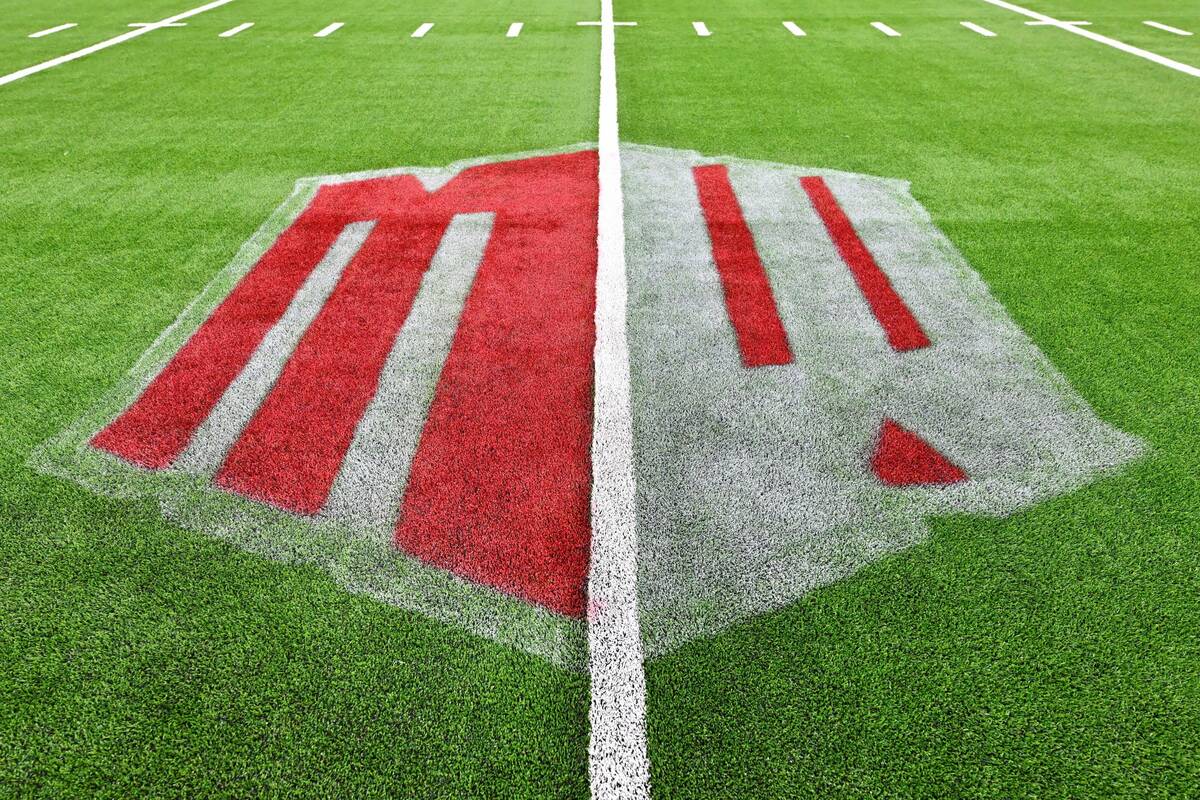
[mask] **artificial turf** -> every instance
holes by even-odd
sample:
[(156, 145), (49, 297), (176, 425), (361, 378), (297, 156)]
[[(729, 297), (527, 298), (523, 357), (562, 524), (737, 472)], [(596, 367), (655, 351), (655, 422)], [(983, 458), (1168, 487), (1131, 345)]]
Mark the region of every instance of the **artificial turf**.
[[(977, 1), (815, 4), (619, 1), (616, 16), (640, 23), (617, 34), (623, 140), (903, 179), (1027, 334), (1105, 421), (1148, 442), (1150, 451), (1119, 474), (1005, 519), (960, 516), (933, 520), (931, 539), (777, 611), (676, 650), (647, 665), (651, 776), (656, 797), (945, 796), (1186, 796), (1200, 784), (1200, 456), (1196, 257), (1200, 249), (1197, 80)], [(164, 522), (152, 503), (109, 500), (27, 467), (30, 453), (100, 399), (290, 191), (296, 178), (559, 147), (596, 138), (597, 34), (574, 23), (598, 15), (594, 3), (377, 5), (242, 1), (0, 89), (0, 239), (0, 679), (0, 793), (76, 796), (297, 794), (486, 797), (587, 795), (587, 677), (341, 588), (315, 568), (274, 563)], [(57, 1), (6, 13), (0, 38), (0, 71), (26, 66), (191, 4)], [(1096, 30), (1197, 65), (1200, 43), (1144, 28), (1142, 18), (1200, 30), (1200, 18), (1163, 1), (1036, 2), (1037, 11), (1094, 21)], [(68, 20), (82, 27), (34, 41), (26, 34)], [(999, 33), (987, 40), (958, 26), (965, 18)], [(256, 27), (228, 41), (215, 34), (251, 19)], [(326, 40), (311, 34), (335, 19), (347, 26)], [(889, 40), (867, 25), (876, 19), (904, 33)], [(406, 35), (427, 19), (438, 25), (421, 41)], [(791, 38), (782, 20), (795, 19), (810, 35)], [(690, 21), (706, 20), (714, 35), (696, 38)], [(513, 20), (526, 22), (518, 40), (502, 36)]]

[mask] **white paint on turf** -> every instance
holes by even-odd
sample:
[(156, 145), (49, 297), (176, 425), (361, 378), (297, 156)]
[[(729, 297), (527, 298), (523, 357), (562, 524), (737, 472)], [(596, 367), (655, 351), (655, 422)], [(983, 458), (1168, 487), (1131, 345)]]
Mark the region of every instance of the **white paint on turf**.
[(872, 27), (890, 37), (900, 37), (901, 35), (899, 32), (882, 22), (876, 21), (871, 23)]
[(434, 27), (434, 23), (428, 22), (424, 22), (411, 34), (411, 38), (422, 38)]
[(28, 38), (39, 38), (69, 29), (77, 27), (77, 23), (66, 23), (54, 27), (42, 30), (29, 34)]
[(802, 37), (806, 35), (805, 31), (798, 26), (794, 21), (784, 21), (782, 24), (793, 36)]
[(599, 207), (598, 211), (594, 420), (592, 455), (592, 532), (587, 606), (590, 689), (589, 777), (592, 797), (598, 800), (642, 800), (650, 797), (650, 779), (646, 740), (644, 665), (638, 606), (638, 550), (626, 307), (627, 293), (623, 193), (618, 119), (613, 0), (601, 0), (601, 42), (599, 118)]
[(994, 32), (988, 29), (969, 21), (962, 21), (960, 24), (967, 29), (985, 37), (994, 37), (997, 35)]
[(330, 35), (344, 26), (344, 22), (335, 22), (328, 25), (313, 35), (316, 38), (323, 38)]
[(517, 38), (520, 34), (523, 28), (523, 22), (512, 22), (509, 27), (506, 34), (506, 38)]
[(1200, 68), (1195, 67), (1128, 44), (1124, 42), (1087, 30), (1074, 24), (1064, 23), (1049, 16), (1003, 0), (983, 0), (990, 4), (1025, 16), (1048, 25), (1052, 25), (1060, 29), (1153, 62), (1179, 72), (1195, 77), (1200, 77)]
[(233, 0), (211, 0), (213, 1), (166, 18), (153, 26), (138, 28), (76, 51), (0, 77), (0, 87), (29, 76), (78, 59), (145, 34), (164, 26), (177, 22), (233, 2)]
[(694, 21), (692, 25), (697, 35), (701, 37), (706, 37), (711, 36), (711, 32), (703, 21)]
[(246, 22), (232, 28), (219, 34), (219, 37), (224, 38), (229, 38), (234, 36), (241, 32), (246, 30), (255, 24), (251, 22)]
[(1192, 32), (1154, 21), (1150, 20), (1145, 20), (1144, 24), (1150, 27), (1177, 35), (1182, 36), (1193, 36)]

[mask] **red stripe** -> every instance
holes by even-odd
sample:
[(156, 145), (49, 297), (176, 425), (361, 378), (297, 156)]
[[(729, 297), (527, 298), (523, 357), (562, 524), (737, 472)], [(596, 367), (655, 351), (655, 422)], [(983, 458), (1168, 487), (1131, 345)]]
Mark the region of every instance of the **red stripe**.
[(846, 264), (850, 269), (861, 291), (894, 350), (903, 352), (928, 347), (931, 343), (913, 314), (895, 290), (887, 276), (880, 268), (823, 179), (819, 177), (802, 177), (801, 183)]
[(186, 447), (191, 437), (241, 370), (270, 328), (280, 319), (296, 292), (348, 222), (337, 193), (323, 188), (306, 210), (255, 265), (130, 407), (92, 439), (92, 445), (139, 465), (154, 469), (167, 468)]
[(723, 165), (696, 166), (693, 171), (701, 205), (709, 231), (713, 255), (722, 283), (726, 308), (737, 337), (743, 363), (748, 367), (789, 364), (793, 359), (786, 333), (779, 315), (768, 277), (758, 255), (754, 241), (730, 182), (727, 167)]
[(582, 616), (590, 541), (589, 515), (596, 257), (597, 182), (595, 153), (583, 153), (480, 167), (462, 186), (463, 192), (484, 200), (497, 210), (493, 232), (440, 380), (414, 462), (395, 537), (398, 547), (424, 560), (564, 614)]
[(415, 177), (404, 176), (347, 183), (345, 201), (378, 222), (359, 252), (346, 267), (334, 291), (301, 340), (273, 388), (227, 456), (215, 479), (222, 487), (297, 513), (312, 514), (323, 506), (359, 421), (377, 388), (379, 375), (392, 345), (411, 308), (423, 275), (454, 213), (442, 203), (434, 201)]

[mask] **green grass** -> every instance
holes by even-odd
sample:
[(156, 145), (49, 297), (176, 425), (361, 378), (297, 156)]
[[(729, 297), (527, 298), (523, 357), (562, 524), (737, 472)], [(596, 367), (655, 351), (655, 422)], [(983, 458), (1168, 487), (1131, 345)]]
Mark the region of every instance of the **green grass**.
[[(1119, 475), (1005, 520), (959, 517), (935, 521), (932, 540), (780, 611), (679, 650), (647, 667), (655, 796), (1184, 796), (1200, 785), (1200, 419), (1198, 415), (1200, 186), (1200, 81), (1060, 31), (1026, 27), (1021, 17), (974, 0), (783, 4), (620, 0), (616, 16), (640, 23), (618, 33), (622, 138), (631, 141), (903, 178), (1015, 319), (1105, 420), (1150, 442), (1152, 453)], [(595, 3), (338, 4), (244, 1), (0, 89), (0, 387), (0, 795), (205, 795), (586, 796), (587, 679), (426, 619), (343, 592), (316, 569), (273, 564), (163, 522), (152, 504), (111, 501), (28, 469), (29, 451), (78, 417), (106, 391), (286, 195), (296, 178), (561, 146), (595, 138), (598, 35), (573, 23), (597, 17)], [(15, 69), (123, 31), (125, 24), (199, 4), (57, 2), (7, 16), (0, 39), (0, 71)], [(1173, 37), (1140, 25), (1148, 18), (1200, 31), (1200, 19), (1165, 2), (1027, 0), (1037, 10), (1094, 20), (1095, 30), (1200, 65), (1200, 37)], [(29, 31), (87, 17), (98, 27), (29, 41)], [(985, 40), (957, 25), (967, 18), (1001, 34)], [(215, 34), (250, 19), (258, 25), (232, 41)], [(878, 18), (904, 33), (892, 41), (866, 26)], [(310, 35), (335, 18), (348, 26), (324, 41)], [(406, 38), (425, 19), (438, 25), (424, 41)], [(790, 38), (780, 20), (795, 19), (810, 36)], [(512, 20), (526, 21), (520, 40), (502, 37)], [(702, 41), (689, 25), (700, 18), (715, 32)]]
[[(839, 4), (836, 16), (783, 6), (626, 2), (620, 12), (642, 24), (621, 36), (622, 135), (635, 141), (903, 178), (1017, 321), (1106, 420), (1151, 442), (1153, 453), (1125, 473), (1005, 520), (957, 518), (936, 521), (931, 542), (874, 566), (783, 611), (673, 653), (648, 668), (652, 764), (660, 796), (1182, 796), (1200, 783), (1200, 643), (1195, 628), (1200, 608), (1200, 466), (1197, 422), (1200, 292), (1194, 275), (1200, 228), (1195, 142), (1200, 81), (1060, 31), (1025, 27), (1018, 16), (980, 3)], [(687, 36), (690, 19), (704, 19), (715, 33), (707, 41)], [(879, 18), (905, 34), (888, 41), (866, 25)], [(966, 18), (1001, 34), (985, 40), (957, 26)], [(780, 19), (796, 19), (810, 34), (799, 41), (779, 28)], [(1092, 3), (1088, 14), (1122, 6)]]

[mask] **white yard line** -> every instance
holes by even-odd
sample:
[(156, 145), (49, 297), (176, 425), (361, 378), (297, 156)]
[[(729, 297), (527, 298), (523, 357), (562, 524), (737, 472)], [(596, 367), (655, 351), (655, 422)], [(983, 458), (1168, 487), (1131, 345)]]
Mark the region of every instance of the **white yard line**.
[(1147, 20), (1143, 23), (1148, 26), (1180, 36), (1193, 36), (1192, 32), (1154, 21), (1150, 20)]
[(871, 26), (889, 37), (901, 37), (900, 33), (884, 23), (876, 21), (871, 23)]
[(793, 36), (802, 37), (806, 35), (805, 31), (798, 26), (795, 22), (789, 21), (784, 21), (782, 24)]
[(77, 23), (66, 23), (54, 27), (42, 30), (29, 34), (27, 38), (40, 38), (46, 36), (72, 28), (77, 27)]
[(1031, 18), (1048, 25), (1052, 25), (1066, 31), (1100, 43), (1194, 77), (1200, 77), (1200, 69), (1102, 35), (1078, 26), (1067, 24), (1041, 13), (1010, 3), (1005, 0), (983, 0), (993, 5)]
[(703, 37), (711, 36), (711, 32), (703, 21), (694, 21), (692, 25), (697, 35)]
[(587, 610), (590, 684), (590, 711), (589, 776), (593, 800), (647, 800), (650, 795), (650, 774), (646, 742), (645, 679), (638, 606), (636, 503), (626, 315), (627, 293), (621, 159), (618, 128), (615, 35), (612, 0), (601, 0), (601, 39), (599, 121), (599, 182), (594, 411), (592, 458), (592, 530)]
[(994, 37), (997, 35), (994, 32), (988, 29), (969, 21), (962, 21), (960, 24), (964, 27), (984, 37)]
[(512, 22), (509, 27), (506, 34), (506, 38), (517, 38), (520, 34), (523, 28), (523, 22)]
[(0, 77), (0, 87), (29, 76), (86, 56), (156, 30), (163, 26), (169, 25), (227, 4), (234, 0), (212, 0), (212, 2), (166, 18), (155, 25), (134, 29), (120, 35), (76, 51)]
[(254, 25), (252, 22), (246, 22), (232, 28), (219, 34), (219, 37), (224, 38), (232, 37)]
[(343, 27), (345, 23), (341, 22), (333, 22), (314, 34), (314, 38), (323, 38), (328, 36)]
[(424, 22), (411, 34), (411, 38), (422, 38), (434, 27), (434, 23), (428, 22)]

